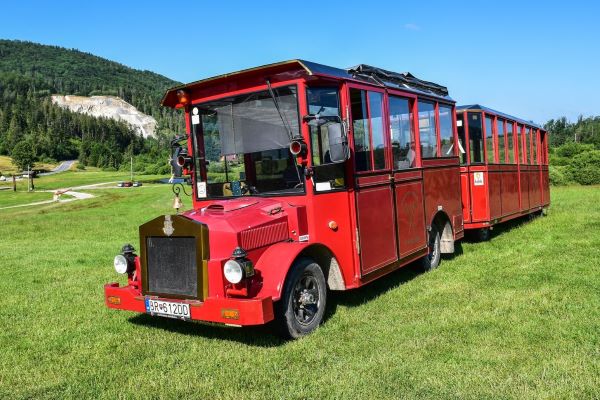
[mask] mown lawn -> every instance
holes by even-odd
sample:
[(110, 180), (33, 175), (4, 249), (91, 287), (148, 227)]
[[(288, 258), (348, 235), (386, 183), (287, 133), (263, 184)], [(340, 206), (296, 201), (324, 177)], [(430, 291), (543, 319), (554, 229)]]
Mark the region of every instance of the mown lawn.
[[(130, 173), (122, 171), (104, 171), (94, 168), (89, 168), (82, 171), (77, 170), (65, 172), (53, 175), (41, 176), (34, 179), (35, 192), (28, 192), (28, 183), (27, 179), (22, 179), (17, 181), (17, 190), (15, 193), (12, 188), (12, 179), (0, 183), (0, 188), (9, 188), (0, 191), (0, 208), (21, 204), (25, 204), (40, 201), (52, 199), (54, 194), (42, 191), (69, 188), (74, 188), (78, 186), (107, 182), (130, 181)], [(168, 177), (163, 175), (134, 175), (134, 180), (143, 182), (147, 182)]]
[(372, 399), (377, 398), (574, 398), (600, 398), (600, 187), (572, 187), (552, 189), (553, 203), (548, 217), (509, 225), (486, 243), (463, 243), (461, 253), (430, 274), (421, 274), (410, 266), (359, 290), (332, 295), (327, 321), (316, 333), (295, 342), (282, 342), (265, 327), (241, 329), (182, 322), (105, 309), (101, 284), (117, 279), (112, 267), (112, 258), (124, 242), (137, 243), (137, 225), (170, 210), (172, 195), (168, 186), (154, 186), (138, 191), (110, 190), (94, 192), (102, 197), (38, 209), (0, 210), (0, 398), (208, 398), (215, 399), (330, 398)]

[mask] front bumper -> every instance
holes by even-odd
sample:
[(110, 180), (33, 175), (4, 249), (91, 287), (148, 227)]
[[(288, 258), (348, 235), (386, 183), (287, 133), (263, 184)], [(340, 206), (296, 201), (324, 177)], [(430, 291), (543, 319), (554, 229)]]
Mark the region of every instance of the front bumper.
[[(237, 325), (261, 325), (273, 320), (273, 302), (271, 297), (255, 299), (221, 298), (208, 298), (203, 301), (191, 300), (180, 300), (160, 297), (161, 300), (176, 302), (180, 301), (190, 304), (191, 320)], [(105, 303), (110, 308), (146, 313), (145, 298), (138, 289), (131, 286), (121, 286), (117, 283), (109, 283), (104, 285)], [(150, 298), (160, 298), (155, 295)]]

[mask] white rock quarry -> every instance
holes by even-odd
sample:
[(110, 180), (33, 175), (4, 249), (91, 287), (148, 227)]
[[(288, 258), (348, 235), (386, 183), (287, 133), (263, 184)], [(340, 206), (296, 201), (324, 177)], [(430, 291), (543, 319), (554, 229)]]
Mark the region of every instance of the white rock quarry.
[(136, 132), (145, 138), (149, 137), (155, 137), (155, 131), (157, 123), (154, 118), (139, 111), (132, 105), (118, 97), (110, 96), (93, 96), (89, 97), (69, 95), (51, 95), (52, 102), (60, 107), (68, 109), (74, 112), (82, 113), (96, 117), (103, 117), (125, 122), (134, 128)]

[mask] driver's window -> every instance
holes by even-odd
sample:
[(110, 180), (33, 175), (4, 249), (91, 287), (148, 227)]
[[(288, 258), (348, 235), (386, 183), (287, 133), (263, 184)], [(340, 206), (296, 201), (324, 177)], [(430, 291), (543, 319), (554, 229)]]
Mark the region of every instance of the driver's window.
[[(318, 192), (345, 188), (344, 169), (345, 163), (332, 163), (330, 155), (328, 129), (327, 124), (319, 125), (308, 124), (309, 128), (311, 144), (311, 156), (313, 168), (313, 182), (315, 186), (315, 190)], [(319, 87), (307, 88), (307, 96), (308, 110), (309, 114), (321, 117), (340, 117), (339, 100), (339, 93), (337, 88)]]

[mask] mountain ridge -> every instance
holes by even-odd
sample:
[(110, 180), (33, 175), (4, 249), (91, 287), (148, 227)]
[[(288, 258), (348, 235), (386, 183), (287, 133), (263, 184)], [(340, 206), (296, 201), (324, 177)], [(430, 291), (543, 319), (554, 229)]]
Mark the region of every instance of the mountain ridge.
[[(10, 156), (17, 143), (27, 142), (36, 160), (46, 159), (61, 160), (78, 158), (83, 165), (118, 168), (123, 160), (132, 155), (146, 155), (149, 161), (162, 159), (169, 148), (169, 139), (184, 130), (184, 122), (180, 111), (160, 107), (160, 100), (165, 91), (180, 83), (162, 75), (146, 70), (140, 70), (88, 53), (77, 50), (25, 41), (0, 39), (0, 154)], [(144, 139), (126, 123), (77, 113), (60, 107), (51, 101), (51, 95), (98, 96), (117, 96), (141, 112), (156, 119), (156, 138)]]

